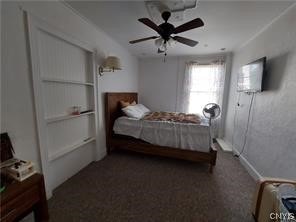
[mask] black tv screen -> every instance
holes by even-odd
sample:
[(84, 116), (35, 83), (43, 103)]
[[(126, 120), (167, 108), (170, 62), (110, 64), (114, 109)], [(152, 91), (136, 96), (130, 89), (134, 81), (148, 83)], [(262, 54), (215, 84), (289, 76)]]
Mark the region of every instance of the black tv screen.
[(263, 57), (244, 66), (240, 68), (238, 76), (237, 87), (237, 91), (240, 92), (259, 92), (263, 91), (263, 79), (265, 71), (266, 61), (266, 57)]

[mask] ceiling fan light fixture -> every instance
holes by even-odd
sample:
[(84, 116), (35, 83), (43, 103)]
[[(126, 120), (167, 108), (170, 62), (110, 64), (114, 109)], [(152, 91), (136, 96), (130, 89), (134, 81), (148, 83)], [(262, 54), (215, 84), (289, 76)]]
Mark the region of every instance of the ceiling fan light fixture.
[(155, 42), (155, 46), (161, 51), (166, 51), (168, 47), (173, 47), (176, 43), (176, 41), (172, 38), (171, 37), (168, 41), (164, 41), (164, 39), (160, 37), (161, 38), (156, 39)]
[(167, 45), (168, 44), (164, 43), (159, 47), (158, 48), (159, 50), (165, 52), (167, 51)]
[(172, 47), (178, 42), (176, 41), (175, 41), (171, 36), (170, 39), (168, 40), (168, 44), (171, 48)]
[(166, 51), (167, 49), (167, 43), (168, 42), (164, 41), (164, 39), (160, 37), (161, 38), (156, 39), (155, 42), (155, 46), (161, 51)]
[(161, 37), (155, 40), (155, 45), (157, 48), (161, 47), (164, 43), (164, 41)]

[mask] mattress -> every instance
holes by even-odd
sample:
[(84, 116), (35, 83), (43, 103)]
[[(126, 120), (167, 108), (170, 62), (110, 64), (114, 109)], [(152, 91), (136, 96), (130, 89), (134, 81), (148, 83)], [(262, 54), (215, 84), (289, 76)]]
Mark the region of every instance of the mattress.
[(113, 128), (115, 134), (130, 136), (150, 143), (155, 145), (171, 147), (184, 149), (189, 150), (205, 152), (209, 152), (210, 148), (210, 130), (208, 122), (206, 119), (202, 119), (200, 124), (184, 123), (173, 122), (165, 121), (151, 121), (131, 118), (129, 117), (123, 116), (116, 119)]

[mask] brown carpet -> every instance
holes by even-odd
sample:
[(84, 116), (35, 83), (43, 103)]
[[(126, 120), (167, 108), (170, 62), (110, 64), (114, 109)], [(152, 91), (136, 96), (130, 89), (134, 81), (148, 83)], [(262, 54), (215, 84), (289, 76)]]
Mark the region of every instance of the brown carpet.
[(116, 152), (101, 161), (91, 164), (57, 188), (49, 202), (49, 208), (51, 221), (91, 221), (106, 222), (127, 221), (144, 222), (148, 221), (171, 222), (181, 222), (186, 221), (203, 222), (222, 221), (233, 222), (253, 221), (250, 210), (252, 195), (255, 187), (255, 183), (238, 161), (229, 153), (219, 151), (217, 163), (213, 174), (209, 174), (207, 165), (203, 164), (164, 158), (141, 155), (130, 153)]

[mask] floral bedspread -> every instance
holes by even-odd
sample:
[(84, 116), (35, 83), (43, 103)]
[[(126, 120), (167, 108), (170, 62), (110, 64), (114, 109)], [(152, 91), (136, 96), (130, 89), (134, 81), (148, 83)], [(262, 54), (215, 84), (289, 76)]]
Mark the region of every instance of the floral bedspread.
[(183, 123), (189, 123), (200, 124), (201, 121), (199, 116), (194, 114), (190, 114), (174, 112), (153, 112), (149, 113), (143, 117), (143, 120), (156, 121), (167, 121)]

